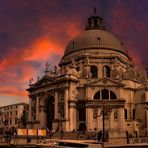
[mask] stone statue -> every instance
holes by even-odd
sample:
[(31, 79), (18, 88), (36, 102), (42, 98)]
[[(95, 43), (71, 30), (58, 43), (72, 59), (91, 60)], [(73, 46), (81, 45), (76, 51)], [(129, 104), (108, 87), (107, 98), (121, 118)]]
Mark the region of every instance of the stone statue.
[(103, 77), (107, 77), (107, 69), (104, 65), (102, 72), (103, 72)]
[(71, 61), (71, 66), (72, 68), (76, 68), (75, 60), (72, 58)]
[(30, 78), (29, 81), (29, 85), (32, 85), (33, 80), (34, 82), (33, 78)]
[(58, 67), (55, 65), (54, 68), (54, 75), (57, 76), (58, 76), (60, 72), (59, 71)]
[(122, 81), (123, 78), (121, 66), (120, 68), (119, 64), (114, 64), (112, 67), (111, 76), (114, 80), (115, 79)]
[(86, 78), (91, 78), (92, 75), (90, 71), (90, 66), (85, 66), (85, 74), (84, 74)]
[(50, 64), (49, 66), (48, 61), (45, 65), (46, 69), (45, 70), (45, 75), (48, 75), (49, 71), (49, 68)]
[(47, 72), (49, 69), (50, 64), (48, 64), (48, 61), (45, 65), (46, 69)]
[(89, 57), (87, 56), (85, 60), (86, 65), (89, 65)]
[(49, 75), (50, 77), (54, 77), (54, 73), (53, 70), (50, 70)]

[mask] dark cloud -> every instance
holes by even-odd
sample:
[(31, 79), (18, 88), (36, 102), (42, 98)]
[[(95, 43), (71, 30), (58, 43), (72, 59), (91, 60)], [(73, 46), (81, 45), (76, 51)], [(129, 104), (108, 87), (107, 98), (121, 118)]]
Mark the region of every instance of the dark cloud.
[[(31, 77), (36, 77), (44, 74), (44, 66), (47, 61), (51, 63), (51, 67), (59, 61), (64, 52), (64, 49), (68, 41), (72, 39), (77, 34), (84, 30), (86, 21), (87, 18), (93, 14), (93, 8), (96, 7), (98, 16), (103, 17), (107, 29), (116, 34), (121, 40), (127, 48), (135, 63), (142, 67), (145, 63), (147, 59), (147, 51), (148, 45), (147, 41), (148, 37), (148, 32), (147, 28), (148, 24), (148, 1), (144, 0), (132, 0), (128, 1), (122, 0), (78, 0), (33, 0), (0, 0), (0, 60), (0, 70), (1, 74), (0, 79), (1, 82), (0, 89), (1, 87), (0, 96), (4, 97), (4, 93), (7, 97), (16, 94), (17, 100), (19, 95), (26, 96), (25, 88), (28, 87), (28, 79)], [(10, 91), (10, 87), (15, 87)]]

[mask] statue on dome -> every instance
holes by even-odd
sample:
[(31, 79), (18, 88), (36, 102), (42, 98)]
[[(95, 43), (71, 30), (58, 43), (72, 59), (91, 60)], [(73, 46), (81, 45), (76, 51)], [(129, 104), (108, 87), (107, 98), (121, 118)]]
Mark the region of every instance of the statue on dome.
[(103, 72), (103, 76), (104, 78), (107, 77), (107, 69), (104, 65), (102, 72)]
[(90, 71), (90, 66), (85, 66), (84, 75), (86, 78), (91, 78), (92, 76), (91, 72)]
[(89, 57), (87, 56), (85, 60), (86, 65), (89, 65)]

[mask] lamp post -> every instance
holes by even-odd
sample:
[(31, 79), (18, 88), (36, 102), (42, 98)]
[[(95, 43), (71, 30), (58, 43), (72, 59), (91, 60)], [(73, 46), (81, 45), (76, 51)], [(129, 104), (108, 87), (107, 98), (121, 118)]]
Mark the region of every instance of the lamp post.
[(103, 101), (102, 103), (102, 109), (101, 113), (102, 117), (102, 124), (103, 132), (102, 141), (105, 142), (106, 135), (105, 134), (105, 119), (108, 115), (108, 118), (111, 114), (112, 110), (110, 105), (105, 105)]
[(102, 117), (102, 133), (103, 131), (102, 136), (102, 141), (105, 142), (105, 118), (110, 116), (112, 111), (111, 105), (105, 105), (104, 101), (102, 101), (101, 105), (102, 109), (100, 115), (98, 115), (98, 110), (99, 109), (95, 108), (93, 114), (93, 116), (96, 120), (98, 117)]

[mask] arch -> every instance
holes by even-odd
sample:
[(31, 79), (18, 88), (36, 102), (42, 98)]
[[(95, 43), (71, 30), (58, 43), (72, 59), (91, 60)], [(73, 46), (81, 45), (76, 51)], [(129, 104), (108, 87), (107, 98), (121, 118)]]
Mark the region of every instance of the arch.
[(115, 93), (114, 92), (107, 89), (102, 89), (104, 90), (98, 91), (96, 92), (93, 99), (97, 100), (101, 99), (99, 100), (103, 99), (101, 100), (105, 99), (112, 100), (113, 99), (117, 99), (117, 97)]
[(100, 91), (99, 91), (94, 95), (94, 99), (100, 99)]
[(98, 70), (96, 66), (91, 66), (90, 69), (92, 79), (93, 78), (97, 78), (98, 76)]
[(109, 91), (107, 89), (103, 89), (102, 92), (102, 99), (109, 99)]
[(127, 109), (125, 107), (124, 112), (125, 119), (127, 119), (128, 113), (127, 114)]
[(46, 108), (47, 122), (47, 126), (50, 131), (52, 128), (52, 122), (54, 119), (54, 112), (55, 114), (54, 109), (54, 105), (55, 101), (53, 96), (49, 96), (46, 101)]
[(116, 94), (114, 92), (110, 91), (110, 99), (117, 99)]
[(104, 67), (103, 65), (102, 72), (102, 77), (106, 77), (110, 78), (110, 75), (111, 71), (110, 67), (105, 65)]

